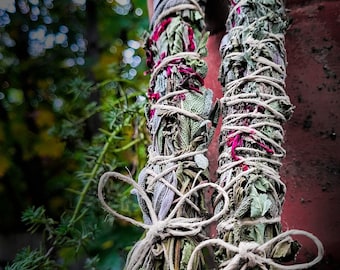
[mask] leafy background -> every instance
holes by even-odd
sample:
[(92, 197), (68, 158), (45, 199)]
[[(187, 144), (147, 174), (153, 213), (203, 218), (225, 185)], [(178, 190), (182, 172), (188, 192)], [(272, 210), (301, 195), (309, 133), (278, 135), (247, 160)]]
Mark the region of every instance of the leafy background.
[[(142, 36), (148, 27), (146, 0), (1, 0), (0, 5), (0, 204), (1, 218), (0, 227), (1, 235), (18, 235), (26, 231), (38, 236), (41, 242), (36, 246), (24, 247), (10, 258), (1, 258), (0, 269), (121, 269), (129, 247), (141, 236), (142, 231), (105, 214), (98, 202), (96, 192), (99, 177), (106, 171), (113, 170), (136, 176), (145, 163), (148, 141), (144, 118), (145, 92), (148, 86), (148, 78), (143, 73), (145, 69)], [(119, 183), (112, 183), (106, 191), (113, 208), (124, 214), (140, 219), (140, 212), (135, 199), (130, 194), (130, 187)], [(12, 243), (0, 243), (4, 246)]]

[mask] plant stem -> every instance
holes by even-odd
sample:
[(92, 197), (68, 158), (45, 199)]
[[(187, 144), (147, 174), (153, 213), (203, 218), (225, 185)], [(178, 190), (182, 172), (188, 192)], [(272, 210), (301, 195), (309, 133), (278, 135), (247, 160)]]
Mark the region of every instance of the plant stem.
[[(88, 191), (91, 186), (91, 183), (95, 182), (94, 180), (96, 175), (109, 148), (109, 147), (113, 141), (117, 134), (122, 128), (124, 126), (120, 125), (119, 124), (112, 132), (106, 142), (103, 148), (89, 176), (89, 179), (86, 184), (83, 188), (79, 196), (79, 198), (71, 219), (69, 225), (72, 226), (78, 219), (77, 217), (80, 211), (81, 206)], [(131, 116), (127, 116), (127, 122), (130, 122), (131, 118)]]

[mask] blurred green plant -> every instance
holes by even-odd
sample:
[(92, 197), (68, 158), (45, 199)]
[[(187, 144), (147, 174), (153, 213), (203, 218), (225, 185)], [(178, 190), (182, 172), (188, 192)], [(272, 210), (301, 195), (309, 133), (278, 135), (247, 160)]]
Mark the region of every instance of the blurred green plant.
[[(22, 223), (29, 232), (41, 235), (40, 247), (36, 249), (28, 247), (21, 250), (4, 269), (67, 269), (77, 266), (82, 269), (121, 269), (127, 252), (126, 247), (133, 244), (141, 235), (141, 231), (106, 215), (99, 204), (96, 195), (97, 182), (103, 171), (114, 170), (133, 175), (137, 174), (145, 164), (148, 139), (145, 129), (144, 110), (147, 79), (142, 73), (145, 68), (142, 59), (144, 53), (140, 41), (141, 32), (147, 28), (146, 1), (95, 1), (91, 0), (25, 1), (8, 1), (8, 7), (0, 6), (0, 124), (0, 208), (4, 217), (0, 226), (2, 232), (15, 233), (24, 229), (18, 222), (22, 211)], [(141, 218), (137, 202), (130, 194), (130, 187), (116, 183), (108, 186), (108, 193), (114, 200), (113, 208), (136, 219)]]

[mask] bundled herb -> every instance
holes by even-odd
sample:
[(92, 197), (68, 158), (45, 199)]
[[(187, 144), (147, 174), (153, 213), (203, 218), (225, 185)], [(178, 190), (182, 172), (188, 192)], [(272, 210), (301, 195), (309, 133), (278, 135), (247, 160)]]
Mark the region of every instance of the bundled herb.
[[(208, 161), (205, 155), (212, 131), (211, 119), (215, 112), (212, 105), (212, 91), (203, 87), (207, 68), (206, 64), (201, 58), (206, 55), (206, 46), (207, 34), (202, 34), (204, 25), (203, 16), (198, 5), (194, 3), (182, 1), (159, 1), (155, 6), (153, 25), (153, 31), (146, 41), (147, 63), (151, 71), (150, 87), (148, 91), (149, 105), (146, 112), (152, 143), (149, 149), (149, 159), (146, 166), (139, 176), (138, 183), (145, 191), (152, 202), (158, 220), (164, 220), (182, 196), (195, 187), (209, 180)], [(169, 237), (154, 244), (153, 260), (143, 267), (149, 269), (185, 269), (191, 252), (200, 240), (200, 236), (186, 233), (188, 229), (179, 227), (176, 229), (183, 232), (183, 237)], [(203, 192), (201, 189), (176, 211), (174, 218), (200, 219), (208, 214), (204, 204)], [(137, 193), (145, 223), (153, 225), (145, 200)], [(201, 257), (197, 262), (197, 269), (201, 269)], [(129, 265), (136, 263), (132, 259)]]
[[(284, 132), (282, 125), (290, 116), (292, 112), (292, 107), (284, 88), (286, 57), (284, 46), (284, 34), (287, 24), (285, 19), (284, 8), (280, 1), (251, 1), (232, 2), (230, 14), (227, 23), (228, 32), (223, 39), (220, 48), (222, 59), (220, 78), (224, 93), (223, 102), (223, 122), (220, 135), (221, 149), (219, 160), (219, 184), (229, 191), (231, 199), (229, 210), (228, 226), (223, 226), (223, 220), (219, 226), (219, 234), (221, 239), (238, 246), (242, 242), (254, 241), (261, 244), (278, 235), (281, 231), (280, 217), (286, 189), (279, 176), (279, 169), (285, 152), (282, 146)], [(298, 244), (287, 239), (287, 243), (283, 244), (285, 251), (280, 250), (272, 256), (278, 259), (290, 258), (294, 256), (298, 248)], [(234, 254), (227, 254), (229, 258)]]
[[(284, 45), (284, 32), (287, 27), (283, 4), (279, 1), (271, 0), (231, 2), (231, 9), (227, 24), (227, 32), (221, 44), (222, 61), (220, 79), (224, 91), (222, 116), (223, 122), (220, 137), (218, 184), (209, 182), (209, 162), (206, 156), (207, 148), (217, 121), (219, 109), (212, 104), (212, 91), (204, 87), (204, 78), (207, 72), (207, 65), (202, 59), (206, 54), (207, 35), (204, 31), (202, 4), (187, 0), (166, 0), (154, 2), (154, 14), (151, 24), (151, 34), (147, 36), (145, 46), (148, 66), (151, 74), (146, 117), (152, 143), (148, 149), (148, 162), (139, 175), (137, 183), (129, 177), (114, 172), (104, 174), (99, 182), (98, 191), (100, 201), (111, 214), (146, 230), (146, 234), (132, 249), (127, 259), (126, 269), (306, 269), (322, 259), (323, 247), (319, 240), (307, 232), (294, 230), (282, 233), (280, 219), (286, 188), (278, 174), (285, 151), (282, 146), (284, 132), (282, 125), (292, 114), (292, 106), (285, 92), (286, 56)], [(104, 200), (103, 189), (109, 179), (119, 180), (132, 185), (142, 211), (144, 224), (115, 212)], [(312, 239), (318, 247), (318, 256), (310, 263), (288, 266), (277, 263), (293, 260), (300, 245), (290, 237), (296, 234), (302, 234)], [(215, 190), (213, 198), (215, 213), (210, 219), (204, 194), (207, 187)], [(214, 221), (218, 221), (218, 239), (208, 239), (205, 233), (205, 227)], [(215, 253), (211, 252), (211, 245), (219, 247)]]
[[(218, 176), (218, 183), (228, 194), (230, 199), (227, 211), (219, 221), (217, 228), (219, 238), (201, 243), (195, 252), (208, 245), (217, 245), (221, 248), (215, 253), (220, 269), (306, 269), (321, 260), (323, 251), (321, 243), (314, 236), (302, 231), (290, 231), (283, 233), (280, 220), (286, 189), (278, 174), (285, 151), (282, 146), (284, 134), (282, 124), (290, 118), (293, 108), (285, 91), (286, 63), (286, 54), (284, 46), (284, 33), (287, 27), (287, 22), (283, 2), (274, 0), (232, 0), (227, 25), (227, 32), (221, 43), (220, 50), (222, 60), (219, 78), (223, 88), (222, 111), (223, 120), (220, 137), (220, 150)], [(289, 236), (296, 234), (302, 234), (314, 240), (318, 247), (319, 255), (313, 262), (289, 267), (276, 263), (290, 261), (295, 258), (300, 245)], [(219, 213), (224, 203), (215, 197), (215, 213)]]
[[(201, 5), (193, 1), (154, 1), (154, 15), (151, 25), (152, 30), (150, 35), (146, 37), (145, 47), (147, 58), (147, 64), (150, 69), (151, 78), (147, 96), (149, 101), (146, 111), (147, 123), (151, 138), (151, 144), (148, 150), (148, 161), (145, 167), (139, 174), (138, 183), (134, 190), (143, 214), (144, 224), (135, 224), (148, 230), (145, 237), (133, 247), (128, 257), (125, 269), (186, 269), (191, 254), (198, 243), (206, 238), (203, 227), (217, 218), (207, 219), (208, 211), (205, 205), (204, 187), (212, 186), (209, 182), (208, 160), (206, 156), (207, 149), (215, 126), (218, 113), (218, 105), (213, 106), (212, 101), (213, 94), (211, 90), (204, 87), (204, 81), (207, 71), (206, 63), (202, 59), (206, 54), (206, 43), (208, 36), (204, 31), (204, 19)], [(205, 262), (201, 253), (195, 262), (195, 269), (202, 269)], [(102, 180), (99, 194), (110, 175), (106, 175)], [(114, 174), (110, 176), (127, 182), (124, 177)], [(224, 201), (228, 198), (224, 194)], [(215, 189), (220, 188), (215, 184)]]

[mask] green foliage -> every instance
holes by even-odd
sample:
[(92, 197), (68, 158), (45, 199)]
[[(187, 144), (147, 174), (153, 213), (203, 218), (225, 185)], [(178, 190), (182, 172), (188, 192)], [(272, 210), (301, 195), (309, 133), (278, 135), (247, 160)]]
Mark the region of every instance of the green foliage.
[[(104, 171), (113, 170), (137, 175), (145, 163), (148, 140), (145, 130), (144, 107), (147, 79), (143, 74), (144, 66), (142, 58), (144, 54), (140, 41), (141, 32), (147, 28), (146, 1), (118, 1), (69, 1), (60, 0), (56, 1), (13, 1), (14, 8), (0, 9), (0, 206), (3, 216), (0, 227), (3, 232), (15, 233), (24, 229), (43, 237), (38, 249), (25, 248), (18, 253), (12, 262), (7, 264), (6, 269), (67, 269), (76, 265), (83, 269), (121, 269), (127, 252), (126, 247), (133, 244), (141, 235), (141, 231), (106, 215), (99, 204), (96, 195), (97, 181)], [(107, 191), (112, 208), (140, 220), (140, 212), (136, 200), (130, 194), (130, 187), (120, 184), (110, 184)]]
[(25, 269), (36, 270), (34, 269), (40, 270), (38, 269), (51, 270), (60, 269), (60, 268), (56, 263), (55, 261), (49, 259), (49, 257), (44, 254), (42, 250), (30, 250), (30, 248), (25, 248), (19, 252), (16, 257), (11, 266), (9, 266), (5, 267), (5, 270), (20, 270)]
[(265, 215), (270, 208), (271, 204), (271, 200), (269, 199), (267, 194), (263, 194), (263, 193), (260, 194), (258, 193), (256, 188), (252, 186), (251, 189), (250, 194), (249, 194), (251, 199), (252, 199), (251, 203), (250, 216), (253, 217), (258, 217), (265, 216)]
[(45, 208), (42, 206), (35, 208), (34, 206), (25, 210), (22, 216), (22, 221), (26, 224), (30, 226), (28, 229), (29, 232), (34, 233), (38, 230), (41, 225), (45, 226), (48, 231), (51, 231), (51, 227), (56, 223), (53, 219), (47, 217)]
[[(70, 98), (69, 102), (74, 103), (74, 107), (68, 104), (63, 111), (67, 120), (55, 124), (53, 133), (60, 134), (71, 148), (65, 150), (65, 155), (69, 155), (70, 161), (74, 150), (78, 151), (81, 166), (67, 189), (69, 193), (70, 203), (74, 202), (73, 207), (63, 213), (59, 219), (48, 218), (45, 207), (29, 208), (24, 212), (22, 220), (29, 226), (28, 230), (33, 233), (38, 231), (42, 233), (45, 240), (45, 250), (52, 250), (57, 258), (62, 258), (62, 263), (58, 267), (65, 269), (74, 262), (74, 258), (78, 256), (79, 258), (96, 256), (100, 253), (111, 258), (101, 258), (100, 262), (107, 266), (107, 261), (114, 257), (115, 267), (102, 269), (120, 269), (123, 262), (121, 254), (127, 253), (122, 250), (126, 245), (131, 245), (140, 235), (140, 231), (131, 232), (132, 228), (125, 225), (112, 227), (112, 223), (104, 222), (105, 218), (96, 197), (96, 190), (98, 178), (105, 170), (117, 170), (124, 171), (126, 167), (131, 171), (138, 172), (145, 161), (145, 156), (147, 143), (144, 133), (144, 121), (142, 116), (144, 103), (135, 101), (143, 94), (140, 90), (129, 88), (131, 93), (122, 92), (107, 88), (107, 83), (91, 89), (101, 89), (103, 96), (102, 105), (88, 106), (80, 106), (79, 104), (85, 105), (88, 95), (84, 94), (80, 95), (77, 91), (69, 91)], [(126, 202), (129, 194), (129, 187), (116, 184), (111, 186), (108, 195), (113, 197), (116, 203), (111, 206), (125, 214), (138, 218), (140, 215), (137, 202)], [(92, 109), (102, 115), (102, 126), (99, 133), (94, 135), (90, 143), (84, 143), (80, 134), (84, 134), (82, 123), (92, 115)], [(89, 87), (88, 83), (81, 82), (77, 79), (70, 85), (85, 86)], [(22, 257), (26, 261), (32, 257)], [(118, 235), (120, 239), (113, 239)], [(50, 256), (45, 256), (48, 261)], [(118, 87), (123, 89), (122, 84)], [(108, 248), (111, 252), (107, 252)]]

